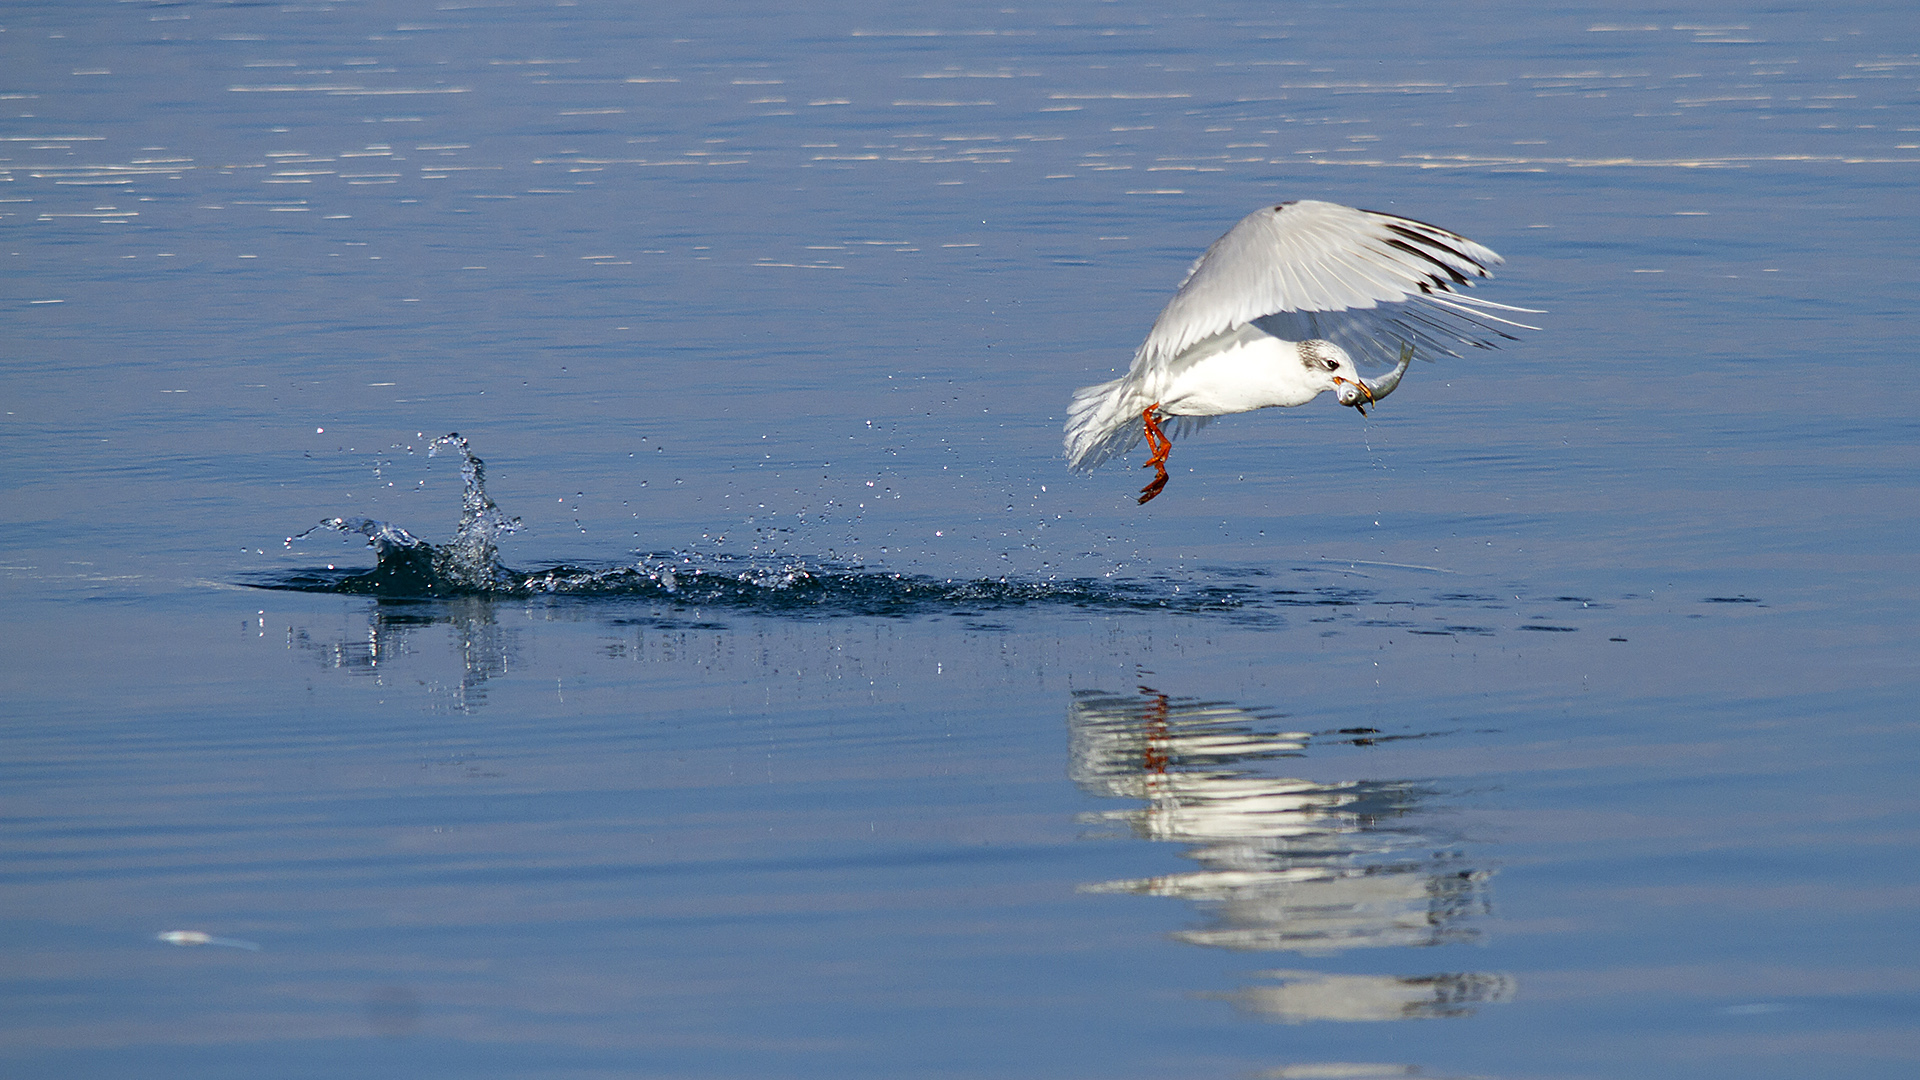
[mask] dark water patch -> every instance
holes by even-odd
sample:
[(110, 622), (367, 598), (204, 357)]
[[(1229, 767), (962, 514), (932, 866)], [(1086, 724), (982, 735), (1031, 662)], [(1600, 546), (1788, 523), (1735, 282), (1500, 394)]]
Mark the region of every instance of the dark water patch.
[(1707, 603), (1732, 604), (1761, 604), (1762, 600), (1742, 595), (1733, 597), (1705, 597), (1702, 602)]
[(1471, 593), (1451, 592), (1436, 595), (1435, 599), (1442, 602), (1453, 603), (1475, 603), (1484, 604), (1498, 608), (1506, 606), (1500, 602), (1501, 598), (1496, 596)]
[(1523, 631), (1566, 633), (1578, 632), (1578, 628), (1572, 627), (1541, 624), (1526, 624), (1517, 628)]
[(1435, 738), (1452, 733), (1435, 731), (1387, 734), (1376, 728), (1343, 728), (1328, 732), (1319, 733), (1314, 736), (1314, 744), (1318, 746), (1337, 745), (1365, 747), (1394, 742)]
[(1198, 568), (1200, 572), (1210, 577), (1229, 580), (1243, 578), (1264, 578), (1272, 576), (1272, 571), (1262, 567), (1254, 567), (1219, 565), (1204, 565)]
[(1270, 602), (1279, 605), (1325, 607), (1338, 607), (1355, 606), (1370, 600), (1370, 594), (1356, 590), (1331, 588), (1311, 591), (1287, 589), (1277, 590), (1263, 594)]
[[(511, 600), (548, 596), (590, 600), (640, 600), (682, 609), (720, 608), (775, 615), (977, 616), (987, 612), (1025, 608), (1073, 608), (1106, 612), (1159, 611), (1260, 615), (1262, 608), (1310, 603), (1351, 605), (1358, 601), (1339, 591), (1309, 600), (1220, 588), (1191, 589), (1159, 580), (940, 578), (859, 567), (786, 562), (775, 564), (745, 556), (674, 553), (650, 554), (631, 565), (597, 568), (566, 565), (525, 573), (501, 566), (485, 585), (441, 571), (442, 553), (435, 545), (397, 550), (376, 546), (378, 563), (370, 572), (311, 568), (247, 582), (264, 589), (376, 596), (385, 599), (435, 599), (467, 596)], [(981, 628), (1004, 629), (1000, 624), (983, 623)], [(1269, 610), (1262, 621), (1280, 618)]]
[(671, 615), (656, 615), (643, 617), (628, 617), (609, 620), (607, 625), (617, 627), (641, 627), (657, 630), (703, 631), (721, 631), (729, 628), (727, 624), (710, 620), (686, 619)]

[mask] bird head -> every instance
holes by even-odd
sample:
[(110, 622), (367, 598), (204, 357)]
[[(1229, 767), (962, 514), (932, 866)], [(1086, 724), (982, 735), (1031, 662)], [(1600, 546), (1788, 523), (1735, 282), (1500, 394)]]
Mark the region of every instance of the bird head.
[(1310, 339), (1298, 343), (1298, 358), (1306, 370), (1308, 383), (1317, 393), (1329, 390), (1343, 391), (1342, 404), (1347, 404), (1342, 387), (1358, 384), (1360, 377), (1352, 358), (1338, 345), (1325, 339)]

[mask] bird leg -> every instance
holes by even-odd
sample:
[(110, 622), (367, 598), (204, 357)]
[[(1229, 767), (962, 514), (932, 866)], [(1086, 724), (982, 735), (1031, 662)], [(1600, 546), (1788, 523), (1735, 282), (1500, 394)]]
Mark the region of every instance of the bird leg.
[(1145, 409), (1142, 414), (1146, 435), (1152, 454), (1142, 467), (1154, 467), (1157, 471), (1156, 478), (1142, 489), (1137, 503), (1143, 504), (1156, 497), (1168, 482), (1169, 476), (1164, 466), (1171, 446), (1171, 441), (1160, 428), (1155, 414), (1160, 405), (1156, 402)]

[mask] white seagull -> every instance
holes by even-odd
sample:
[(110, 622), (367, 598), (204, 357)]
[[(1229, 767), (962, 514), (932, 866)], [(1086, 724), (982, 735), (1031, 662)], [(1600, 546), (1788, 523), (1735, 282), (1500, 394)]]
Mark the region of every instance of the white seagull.
[[(1497, 253), (1450, 231), (1411, 219), (1320, 201), (1293, 201), (1262, 208), (1237, 223), (1196, 261), (1138, 349), (1125, 377), (1075, 392), (1064, 429), (1069, 467), (1086, 471), (1131, 448), (1145, 435), (1157, 475), (1139, 494), (1143, 504), (1157, 495), (1169, 480), (1165, 465), (1173, 436), (1195, 430), (1216, 416), (1275, 406), (1299, 406), (1332, 389), (1340, 404), (1360, 410), (1393, 392), (1414, 357), (1457, 356), (1455, 345), (1489, 348), (1513, 336), (1501, 328), (1536, 329), (1494, 313), (1536, 313), (1487, 301), (1461, 292), (1503, 261)], [(1392, 363), (1392, 369), (1376, 379), (1362, 378), (1355, 361)]]

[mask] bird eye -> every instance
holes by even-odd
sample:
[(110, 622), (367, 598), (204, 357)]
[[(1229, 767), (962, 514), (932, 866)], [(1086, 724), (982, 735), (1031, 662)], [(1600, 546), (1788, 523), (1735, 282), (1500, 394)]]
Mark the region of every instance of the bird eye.
[(1339, 365), (1337, 360), (1330, 358), (1324, 358), (1320, 361), (1327, 371), (1333, 371), (1338, 370)]

